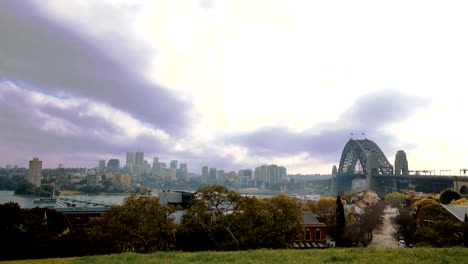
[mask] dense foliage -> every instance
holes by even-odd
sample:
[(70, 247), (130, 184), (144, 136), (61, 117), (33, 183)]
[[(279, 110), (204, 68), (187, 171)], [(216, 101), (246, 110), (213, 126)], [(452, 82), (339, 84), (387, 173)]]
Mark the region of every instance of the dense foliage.
[(59, 244), (62, 235), (68, 232), (70, 226), (66, 217), (56, 211), (45, 208), (21, 209), (17, 203), (8, 202), (4, 204), (0, 204), (0, 259), (36, 258), (50, 256), (61, 256), (59, 251), (53, 252), (60, 249)]
[(461, 194), (458, 192), (452, 189), (449, 188), (444, 190), (440, 193), (440, 197), (439, 199), (441, 203), (446, 204), (450, 204), (451, 201), (456, 200), (463, 198)]
[(284, 248), (293, 242), (301, 228), (302, 217), (299, 200), (285, 195), (279, 195), (270, 199), (258, 199), (254, 197), (244, 197), (221, 186), (215, 185), (203, 188), (196, 192), (192, 206), (185, 214), (181, 225), (178, 230), (177, 243), (178, 248), (185, 250), (233, 250), (259, 248)]
[(161, 206), (157, 197), (152, 196), (150, 191), (144, 191), (142, 190), (125, 199), (123, 205), (117, 205), (112, 207), (102, 216), (92, 220), (86, 228), (92, 251), (95, 253), (110, 253), (128, 251), (144, 252), (146, 253), (161, 250), (168, 250), (172, 248), (174, 244), (176, 226), (171, 215), (174, 211), (174, 207)]

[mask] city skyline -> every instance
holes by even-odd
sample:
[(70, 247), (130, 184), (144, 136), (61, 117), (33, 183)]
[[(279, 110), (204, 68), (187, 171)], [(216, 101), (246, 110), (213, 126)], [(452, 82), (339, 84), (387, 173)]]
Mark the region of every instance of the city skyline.
[(155, 157), (168, 161), (176, 159), (200, 174), (203, 165), (235, 171), (265, 164), (283, 164), (291, 174), (330, 173), (333, 165), (338, 165), (343, 148), (350, 137), (373, 139), (392, 163), (398, 150), (405, 150), (410, 169), (451, 170), (455, 173), (468, 166), (468, 142), (465, 138), (464, 91), (468, 85), (465, 73), (468, 68), (468, 37), (463, 34), (468, 17), (464, 14), (468, 4), (461, 1), (448, 3), (436, 1), (393, 1), (389, 3), (370, 1), (347, 2), (233, 1), (102, 1), (51, 1), (0, 1), (0, 119), (0, 167), (13, 163), (26, 168), (31, 157), (40, 157), (44, 168), (56, 168), (58, 163), (68, 167), (96, 167), (99, 160), (119, 159), (123, 166), (128, 151), (144, 152), (149, 162)]

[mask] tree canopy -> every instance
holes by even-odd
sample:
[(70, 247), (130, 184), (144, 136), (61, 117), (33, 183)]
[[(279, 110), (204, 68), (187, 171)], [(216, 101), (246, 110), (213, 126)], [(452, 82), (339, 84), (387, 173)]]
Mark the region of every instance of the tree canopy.
[(458, 192), (450, 188), (447, 188), (440, 193), (440, 197), (439, 199), (441, 203), (446, 204), (450, 204), (451, 201), (456, 200), (463, 198), (461, 194)]
[(168, 250), (174, 247), (176, 226), (172, 214), (175, 210), (172, 206), (163, 206), (159, 204), (159, 198), (152, 196), (150, 190), (140, 190), (125, 199), (121, 206), (112, 206), (106, 213), (90, 222), (87, 230), (90, 240), (98, 246), (100, 253), (106, 253), (127, 251), (128, 250), (140, 252), (149, 252), (161, 250)]

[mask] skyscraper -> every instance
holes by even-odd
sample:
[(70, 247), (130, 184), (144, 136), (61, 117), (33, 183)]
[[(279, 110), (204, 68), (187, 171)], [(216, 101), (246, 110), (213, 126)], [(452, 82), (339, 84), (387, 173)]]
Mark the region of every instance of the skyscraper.
[(187, 165), (186, 163), (180, 163), (180, 169), (179, 167), (180, 172), (180, 176), (182, 179), (186, 179), (187, 177), (188, 172)]
[(29, 161), (29, 165), (28, 182), (32, 183), (34, 186), (38, 187), (41, 185), (42, 173), (42, 161), (38, 158), (36, 157), (32, 159), (34, 160)]
[(105, 170), (106, 166), (106, 161), (104, 160), (99, 160), (99, 169), (101, 170)]
[(208, 166), (203, 166), (202, 169), (202, 182), (207, 183), (209, 182), (209, 170)]
[(141, 165), (139, 166), (143, 165), (144, 155), (144, 153), (142, 152), (136, 152), (135, 155), (135, 160), (134, 164), (137, 165)]
[(127, 168), (131, 168), (135, 163), (135, 159), (136, 153), (134, 152), (127, 152), (126, 157), (126, 166)]
[(155, 175), (156, 175), (160, 176), (161, 170), (161, 169), (158, 157), (154, 157), (153, 159), (152, 170), (152, 174)]
[(209, 171), (209, 175), (208, 184), (216, 184), (217, 177), (215, 176), (217, 176), (217, 172), (216, 168), (210, 168)]
[(178, 161), (176, 160), (172, 160), (170, 163), (170, 168), (177, 169), (178, 165)]

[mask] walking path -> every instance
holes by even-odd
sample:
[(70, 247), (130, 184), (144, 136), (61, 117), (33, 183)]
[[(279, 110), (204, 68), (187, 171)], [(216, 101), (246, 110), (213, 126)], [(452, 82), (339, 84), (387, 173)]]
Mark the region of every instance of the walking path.
[(372, 240), (368, 247), (375, 248), (398, 248), (398, 241), (395, 240), (393, 236), (395, 229), (390, 219), (394, 217), (398, 214), (398, 210), (396, 208), (386, 207), (384, 211), (384, 216), (383, 223), (380, 229), (376, 230), (373, 235), (373, 239)]

